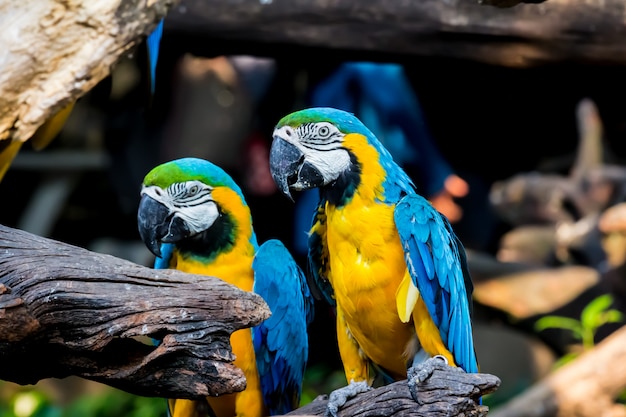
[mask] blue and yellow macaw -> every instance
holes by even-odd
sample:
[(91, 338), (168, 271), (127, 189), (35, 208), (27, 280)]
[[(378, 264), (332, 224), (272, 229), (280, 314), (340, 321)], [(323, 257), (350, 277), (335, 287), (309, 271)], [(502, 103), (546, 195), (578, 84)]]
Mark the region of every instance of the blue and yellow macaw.
[[(34, 150), (38, 151), (43, 149), (48, 146), (51, 141), (56, 138), (64, 126), (75, 105), (76, 101), (72, 101), (61, 109), (42, 124), (28, 140)], [(149, 34), (146, 41), (150, 75), (150, 88), (151, 96), (153, 96), (155, 91), (156, 69), (160, 43), (162, 35), (164, 22), (162, 19), (154, 30)], [(12, 162), (23, 145), (24, 141), (18, 140), (5, 139), (0, 141), (0, 182), (3, 179)]]
[[(319, 200), (308, 239), (308, 257), (315, 289), (335, 308), (339, 349), (348, 385), (331, 394), (327, 412), (333, 415), (348, 397), (370, 389), (375, 376), (381, 376), (386, 383), (407, 378), (409, 369), (414, 369), (431, 357), (437, 357), (470, 373), (478, 372), (471, 319), (471, 295), (473, 288), (467, 267), (464, 249), (447, 219), (417, 192), (412, 181), (368, 128), (352, 114), (335, 108), (317, 107), (294, 112), (281, 119), (274, 130), (270, 156), (272, 176), (282, 192), (291, 198), (291, 191), (319, 188)], [(415, 399), (416, 381), (408, 381)]]
[(207, 397), (206, 401), (169, 400), (169, 410), (171, 417), (216, 416), (258, 417), (286, 413), (298, 407), (308, 351), (307, 327), (313, 317), (313, 297), (309, 291), (304, 274), (281, 242), (273, 238), (259, 246), (253, 228), (251, 213), (240, 188), (225, 171), (208, 161), (195, 158), (184, 158), (164, 163), (151, 170), (144, 178), (138, 214), (138, 227), (141, 238), (156, 257), (155, 268), (171, 268), (190, 273), (215, 276), (246, 291), (253, 291), (264, 299), (272, 312), (271, 317), (251, 329), (240, 329), (231, 335), (231, 346), (236, 357), (234, 364), (244, 371), (247, 382), (245, 391), (216, 397)]

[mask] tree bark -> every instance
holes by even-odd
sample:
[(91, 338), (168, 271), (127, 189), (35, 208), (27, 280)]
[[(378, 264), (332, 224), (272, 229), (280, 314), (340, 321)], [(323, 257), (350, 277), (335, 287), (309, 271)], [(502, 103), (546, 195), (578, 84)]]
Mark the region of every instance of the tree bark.
[(623, 404), (618, 404), (614, 401), (626, 388), (626, 327), (623, 327), (605, 339), (594, 348), (556, 371), (526, 391), (490, 413), (490, 417), (603, 417), (626, 417), (626, 409)]
[(42, 0), (0, 0), (0, 22), (3, 29), (0, 34), (0, 151), (12, 140), (27, 141), (44, 121), (70, 103), (83, 95), (109, 74), (112, 66), (125, 54), (142, 41), (178, 0), (100, 0), (78, 1)]
[[(0, 364), (0, 379), (23, 384), (32, 384), (44, 378), (75, 375), (103, 383), (138, 395), (177, 398), (198, 398), (244, 390), (246, 382), (241, 370), (232, 364), (234, 358), (230, 347), (230, 334), (236, 330), (256, 325), (271, 315), (269, 309), (260, 296), (239, 289), (217, 278), (183, 273), (175, 270), (153, 270), (112, 256), (97, 253), (0, 225)], [(161, 341), (157, 347), (150, 341), (150, 337)]]
[[(196, 41), (217, 54), (264, 53), (272, 55), (288, 52), (288, 57), (298, 52), (302, 58), (326, 59), (334, 50), (339, 59), (409, 59), (416, 56), (458, 58), (514, 67), (523, 67), (569, 60), (598, 63), (626, 63), (626, 23), (623, 18), (624, 5), (622, 0), (550, 0), (536, 4), (519, 4), (514, 7), (503, 8), (486, 5), (511, 6), (521, 2), (514, 0), (423, 0), (418, 1), (292, 0), (184, 0), (166, 17), (165, 32), (192, 34), (185, 38), (185, 46)], [(320, 53), (312, 54), (311, 48), (318, 48)]]
[[(462, 58), (499, 65), (521, 67), (572, 60), (584, 62), (626, 64), (626, 27), (622, 0), (552, 0), (534, 4), (518, 4), (519, 0), (431, 0), (395, 2), (384, 1), (324, 0), (100, 0), (69, 2), (57, 0), (0, 0), (0, 20), (3, 28), (0, 37), (0, 150), (14, 140), (25, 142), (51, 116), (88, 91), (107, 75), (118, 59), (143, 40), (171, 8), (165, 27), (170, 35), (189, 34), (183, 47), (201, 44), (208, 55), (245, 53), (274, 54), (300, 52), (306, 57), (315, 47), (327, 54), (335, 50), (342, 59), (399, 59), (417, 56)], [(513, 6), (505, 8), (486, 5)]]
[[(430, 377), (418, 386), (417, 401), (412, 398), (406, 380), (383, 386), (359, 395), (347, 402), (339, 411), (339, 417), (417, 417), (456, 416), (486, 416), (488, 412), (488, 407), (476, 403), (474, 399), (494, 391), (500, 386), (500, 380), (491, 374), (468, 374), (457, 368), (447, 366), (442, 369), (436, 369)], [(300, 415), (306, 415), (325, 416), (327, 404), (327, 396), (320, 396), (309, 404), (287, 414), (291, 416)]]

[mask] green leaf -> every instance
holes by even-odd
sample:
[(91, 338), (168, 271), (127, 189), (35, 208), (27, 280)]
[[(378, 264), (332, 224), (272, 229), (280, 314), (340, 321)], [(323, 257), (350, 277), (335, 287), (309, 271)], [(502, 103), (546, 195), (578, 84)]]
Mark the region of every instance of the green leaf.
[(576, 337), (580, 338), (582, 331), (582, 327), (579, 321), (568, 317), (556, 316), (545, 316), (536, 321), (535, 326), (534, 326), (537, 331), (541, 331), (550, 328), (558, 328), (572, 331)]
[(609, 323), (617, 323), (622, 322), (624, 317), (622, 313), (620, 311), (611, 309), (613, 310), (606, 311), (602, 316), (602, 324)]
[(581, 314), (581, 323), (583, 328), (590, 329), (594, 329), (600, 326), (603, 323), (600, 323), (600, 315), (611, 306), (613, 299), (610, 294), (605, 294), (596, 298), (589, 303), (583, 310)]

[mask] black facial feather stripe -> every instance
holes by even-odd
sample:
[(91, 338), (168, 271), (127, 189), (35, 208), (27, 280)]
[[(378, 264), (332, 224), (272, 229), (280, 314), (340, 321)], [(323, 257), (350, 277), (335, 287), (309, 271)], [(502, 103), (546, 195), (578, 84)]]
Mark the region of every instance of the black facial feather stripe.
[(310, 149), (321, 151), (328, 151), (340, 148), (342, 146), (342, 142), (340, 140), (338, 141), (333, 141), (329, 143), (311, 143), (303, 142), (301, 143), (303, 147)]
[(174, 197), (176, 197), (185, 193), (187, 188), (185, 184), (183, 183), (174, 183), (168, 187), (169, 194), (173, 196)]
[(207, 198), (195, 198), (187, 200), (180, 200), (176, 202), (175, 206), (180, 207), (178, 208), (187, 207), (193, 207), (205, 204), (210, 201), (211, 201), (210, 195), (206, 195)]
[(317, 141), (324, 142), (332, 139), (333, 138), (341, 137), (343, 135), (336, 128), (327, 124), (311, 123), (306, 123), (301, 125), (296, 129), (298, 133), (302, 140), (309, 141)]
[(188, 195), (189, 191), (188, 185), (184, 183), (175, 183), (170, 186), (168, 190), (169, 193), (175, 202), (176, 207), (191, 207), (201, 205), (211, 200), (211, 189), (207, 188), (201, 189), (196, 193), (192, 195)]
[(324, 144), (327, 143), (339, 142), (339, 144), (342, 140), (342, 135), (337, 133), (321, 138), (317, 137), (306, 137), (302, 138), (303, 142), (310, 143)]

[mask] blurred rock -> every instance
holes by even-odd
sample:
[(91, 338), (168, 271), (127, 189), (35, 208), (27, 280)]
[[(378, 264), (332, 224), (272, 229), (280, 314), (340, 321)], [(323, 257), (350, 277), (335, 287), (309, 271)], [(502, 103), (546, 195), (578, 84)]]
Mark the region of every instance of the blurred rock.
[(609, 208), (601, 215), (598, 226), (603, 235), (601, 239), (602, 247), (606, 254), (607, 263), (609, 267), (618, 267), (626, 262), (626, 203), (619, 203)]
[(511, 274), (476, 283), (474, 287), (474, 299), (481, 304), (500, 310), (518, 320), (550, 312), (570, 302), (587, 289), (598, 283), (600, 275), (595, 269), (583, 266), (562, 266), (562, 267), (533, 270)]
[(551, 370), (556, 358), (555, 354), (543, 343), (537, 338), (508, 327), (496, 325), (486, 325), (479, 322), (475, 324), (474, 331), (476, 350), (480, 368), (480, 372), (492, 374), (501, 379), (501, 385), (495, 393), (489, 395), (488, 405), (492, 405), (504, 402), (527, 388), (548, 374)]

